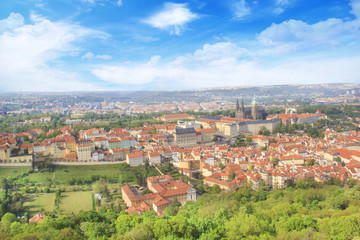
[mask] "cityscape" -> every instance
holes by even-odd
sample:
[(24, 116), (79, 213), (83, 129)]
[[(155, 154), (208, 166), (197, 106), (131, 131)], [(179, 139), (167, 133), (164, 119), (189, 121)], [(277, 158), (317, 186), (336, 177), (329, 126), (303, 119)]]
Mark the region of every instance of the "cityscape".
[(267, 2), (244, 0), (211, 1), (193, 0), (181, 1), (111, 0), (36, 0), (32, 1), (6, 1), (0, 4), (0, 172), (0, 239), (89, 239), (93, 240), (116, 239), (126, 240), (167, 239), (360, 239), (360, 54), (360, 0), (316, 1), (272, 0)]

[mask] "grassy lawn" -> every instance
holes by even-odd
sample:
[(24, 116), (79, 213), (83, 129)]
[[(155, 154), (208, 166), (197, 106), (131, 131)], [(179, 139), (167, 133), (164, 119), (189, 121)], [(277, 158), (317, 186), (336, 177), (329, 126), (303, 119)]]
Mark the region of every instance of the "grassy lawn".
[(31, 171), (31, 167), (0, 167), (0, 178), (2, 178), (15, 177), (24, 173), (27, 173), (30, 169)]
[[(118, 164), (114, 165), (79, 166), (54, 166), (54, 172), (48, 172), (32, 173), (27, 176), (15, 181), (20, 187), (21, 193), (25, 187), (29, 187), (32, 192), (34, 188), (41, 189), (48, 187), (53, 191), (59, 188), (66, 190), (61, 194), (59, 210), (61, 214), (79, 213), (81, 210), (85, 211), (92, 210), (93, 206), (92, 197), (92, 186), (96, 181), (90, 179), (93, 176), (107, 177), (108, 185), (111, 193), (120, 199), (121, 191), (120, 187), (125, 184), (136, 184), (139, 178), (144, 175), (146, 169), (142, 166), (130, 168), (127, 164)], [(25, 199), (24, 206), (30, 214), (30, 217), (40, 212), (41, 208), (46, 212), (51, 212), (55, 210), (54, 202), (55, 200), (55, 193), (31, 193), (24, 196), (33, 196)], [(19, 167), (9, 168), (0, 168), (0, 176), (13, 177), (20, 175), (30, 170), (30, 168)], [(70, 185), (71, 179), (86, 179), (91, 181), (86, 184), (80, 185)], [(153, 166), (147, 169), (147, 176), (160, 175)]]
[(118, 177), (121, 171), (119, 167), (116, 165), (99, 165), (95, 166), (56, 166), (55, 169), (55, 181), (65, 184), (70, 180), (74, 178), (90, 177), (94, 175), (111, 176)]
[[(25, 181), (31, 182), (36, 184), (40, 184), (44, 186), (51, 181), (55, 181), (55, 183), (63, 185), (68, 185), (70, 180), (83, 178), (88, 179), (94, 176), (105, 176), (109, 179), (110, 178), (115, 179), (123, 184), (135, 184), (137, 179), (136, 175), (143, 171), (143, 167), (134, 167), (130, 168), (125, 166), (122, 164), (114, 164), (110, 165), (81, 166), (54, 166), (54, 172), (48, 172), (32, 173), (25, 177), (16, 181), (22, 183)], [(5, 168), (0, 168), (0, 178), (5, 177), (15, 177), (32, 169), (28, 167), (7, 167)], [(149, 168), (148, 176), (159, 175), (159, 173), (153, 168)]]
[(31, 182), (45, 184), (52, 180), (53, 178), (53, 173), (51, 172), (43, 172), (39, 173), (33, 173), (26, 177), (25, 179), (28, 179), (30, 183)]
[[(74, 213), (76, 214), (83, 210), (85, 211), (92, 210), (92, 201), (91, 194), (94, 194), (90, 191), (86, 191), (84, 192), (65, 192), (61, 194), (60, 205), (61, 213), (66, 214)], [(40, 212), (42, 207), (46, 212), (50, 212), (54, 210), (55, 193), (51, 193), (43, 194), (34, 194), (34, 197), (30, 197), (25, 199), (24, 205), (28, 210), (31, 217)]]
[(92, 210), (92, 199), (91, 195), (94, 194), (90, 191), (87, 191), (83, 192), (65, 192), (61, 194), (60, 205), (61, 212), (67, 214), (73, 213), (77, 214), (78, 213), (82, 210), (87, 211)]
[(29, 210), (30, 216), (31, 217), (38, 213), (40, 213), (41, 208), (42, 208), (46, 211), (44, 212), (49, 212), (53, 211), (54, 207), (55, 195), (55, 193), (49, 193), (45, 194), (35, 194), (33, 195), (37, 197), (31, 197), (26, 199), (24, 203), (24, 207), (25, 207)]
[[(86, 178), (96, 175), (118, 178), (121, 174), (127, 175), (129, 174), (128, 178), (133, 181), (133, 175), (122, 169), (117, 165), (98, 165), (96, 166), (54, 166), (54, 172), (47, 172), (33, 173), (26, 177), (21, 180), (27, 179), (29, 182), (38, 183), (45, 185), (50, 181), (53, 180), (60, 184), (68, 184), (71, 179)], [(0, 176), (16, 176), (28, 171), (30, 168), (23, 169), (18, 167), (10, 168), (12, 169), (8, 168), (0, 168)]]
[[(139, 172), (139, 167), (128, 168), (124, 168), (123, 164), (117, 164), (113, 165), (107, 165), (85, 166), (55, 166), (54, 179), (55, 181), (61, 184), (67, 184), (72, 179), (85, 178), (89, 178), (92, 176), (100, 175), (101, 176), (106, 176), (109, 178), (114, 178), (125, 184), (128, 183), (135, 183), (136, 179), (135, 172)], [(148, 176), (158, 175), (158, 173), (153, 167), (150, 171)]]

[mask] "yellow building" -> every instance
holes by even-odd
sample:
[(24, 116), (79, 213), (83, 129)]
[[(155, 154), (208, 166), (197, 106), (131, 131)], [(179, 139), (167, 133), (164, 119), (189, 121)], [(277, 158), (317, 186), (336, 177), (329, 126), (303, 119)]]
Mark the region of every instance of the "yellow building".
[(65, 146), (66, 152), (67, 154), (72, 153), (76, 153), (76, 141), (74, 140), (69, 140), (65, 142)]
[(10, 157), (10, 147), (6, 145), (2, 145), (4, 146), (0, 146), (0, 160), (8, 160)]

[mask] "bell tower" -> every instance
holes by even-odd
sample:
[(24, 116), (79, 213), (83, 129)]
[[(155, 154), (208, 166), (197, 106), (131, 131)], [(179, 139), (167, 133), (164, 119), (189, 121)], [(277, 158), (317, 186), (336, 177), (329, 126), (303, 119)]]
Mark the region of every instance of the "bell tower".
[(239, 118), (240, 116), (240, 111), (239, 100), (237, 99), (236, 103), (235, 114), (235, 118)]
[(258, 108), (256, 100), (256, 97), (254, 93), (254, 97), (251, 103), (251, 112), (253, 120), (257, 120), (258, 118)]
[(239, 101), (237, 98), (236, 107), (235, 114), (235, 118), (242, 119), (246, 118), (245, 117), (245, 109), (243, 99), (242, 100), (241, 105), (240, 107)]

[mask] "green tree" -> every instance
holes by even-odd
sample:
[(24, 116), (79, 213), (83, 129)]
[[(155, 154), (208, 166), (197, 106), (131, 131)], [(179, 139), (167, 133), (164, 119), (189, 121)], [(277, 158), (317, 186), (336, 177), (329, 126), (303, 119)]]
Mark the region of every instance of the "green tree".
[(99, 215), (98, 212), (94, 211), (82, 211), (77, 215), (77, 219), (81, 222), (101, 222), (102, 220)]
[(276, 166), (279, 164), (279, 159), (277, 157), (273, 157), (272, 159), (272, 163), (275, 167)]
[(17, 221), (17, 218), (15, 214), (11, 213), (7, 212), (9, 213), (6, 213), (2, 216), (1, 221), (6, 222), (12, 223)]
[(141, 222), (140, 218), (138, 217), (132, 217), (126, 214), (121, 214), (117, 219), (115, 222), (115, 226), (118, 234), (123, 235), (124, 235), (132, 229), (136, 224)]
[(57, 240), (75, 240), (73, 239), (80, 240), (85, 239), (81, 234), (70, 228), (65, 228), (60, 231), (58, 236), (54, 239)]
[(104, 178), (100, 178), (98, 182), (96, 183), (94, 187), (94, 191), (97, 193), (101, 193), (104, 197), (108, 197), (110, 193), (108, 187), (108, 186), (105, 179)]
[(232, 182), (235, 178), (236, 177), (235, 172), (231, 172), (228, 177), (228, 182)]
[(5, 207), (5, 205), (0, 203), (0, 220), (6, 212)]
[(167, 207), (164, 211), (164, 215), (167, 216), (175, 216), (177, 214), (178, 210), (181, 205), (181, 204), (177, 199), (176, 197), (171, 204), (171, 205)]
[(144, 223), (137, 225), (137, 227), (133, 229), (124, 236), (124, 239), (127, 240), (149, 240), (154, 239), (153, 226), (154, 222), (148, 222)]
[(159, 219), (154, 223), (153, 230), (155, 239), (159, 239), (164, 238), (168, 236), (171, 236), (173, 232), (172, 222), (171, 222), (167, 219)]
[(216, 184), (216, 185), (213, 186), (211, 190), (212, 193), (220, 193), (221, 191), (221, 190), (220, 186)]
[(359, 229), (360, 221), (360, 216), (357, 212), (357, 214), (353, 214), (348, 216), (342, 216), (338, 218), (333, 218), (328, 221), (324, 221), (321, 225), (320, 229), (328, 234), (328, 236), (332, 239), (353, 239), (356, 237), (360, 236), (360, 227)]
[(311, 160), (306, 161), (305, 165), (307, 166), (311, 166), (315, 165), (315, 160), (313, 159), (309, 159)]
[(274, 234), (275, 230), (270, 223), (262, 219), (258, 219), (253, 215), (245, 215), (241, 213), (239, 213), (234, 217), (227, 222), (226, 225), (227, 232), (226, 233), (228, 238), (231, 239), (242, 239), (240, 238), (248, 239), (252, 237), (259, 236), (267, 232), (271, 234)]
[(88, 222), (84, 222), (80, 224), (80, 228), (84, 234), (86, 236), (90, 239), (106, 239), (110, 238), (112, 234), (116, 231), (114, 226), (112, 224), (108, 224), (105, 222), (94, 222), (92, 223)]
[(260, 129), (258, 133), (259, 135), (270, 136), (271, 133), (270, 132), (263, 124), (261, 127), (260, 125)]
[(288, 232), (295, 231), (300, 231), (307, 228), (311, 227), (312, 229), (316, 230), (318, 229), (318, 225), (316, 220), (309, 216), (302, 216), (298, 217), (295, 217), (291, 218), (284, 223), (281, 227), (282, 228), (286, 231)]
[(222, 162), (220, 162), (219, 161), (218, 166), (222, 171), (225, 167), (225, 166)]
[(6, 196), (8, 195), (8, 191), (10, 187), (8, 180), (6, 178), (2, 178), (1, 185), (1, 187), (4, 191), (5, 189), (5, 196)]
[(10, 230), (12, 234), (19, 234), (23, 233), (23, 224), (22, 224), (18, 222), (13, 222), (11, 225)]

